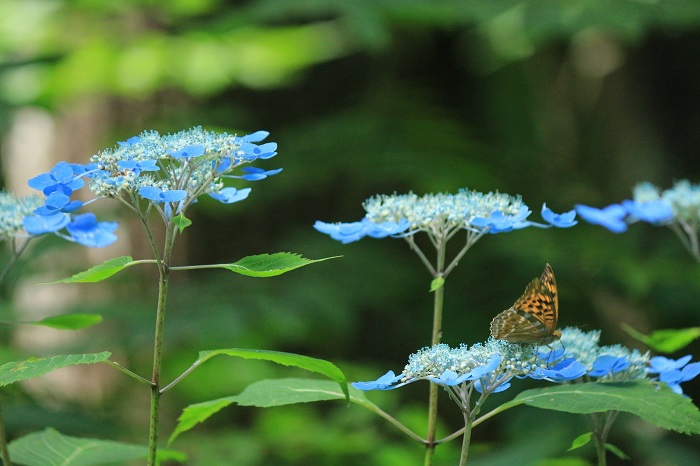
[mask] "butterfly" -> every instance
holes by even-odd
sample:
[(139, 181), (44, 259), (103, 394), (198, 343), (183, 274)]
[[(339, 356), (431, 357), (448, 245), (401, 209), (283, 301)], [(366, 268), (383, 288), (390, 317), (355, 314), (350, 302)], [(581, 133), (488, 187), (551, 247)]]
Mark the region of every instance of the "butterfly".
[(556, 283), (551, 266), (547, 263), (540, 278), (535, 278), (528, 284), (524, 293), (510, 308), (498, 314), (491, 322), (491, 334), (494, 338), (511, 342), (543, 345), (547, 345), (561, 338), (561, 332), (556, 329), (558, 317), (558, 301)]

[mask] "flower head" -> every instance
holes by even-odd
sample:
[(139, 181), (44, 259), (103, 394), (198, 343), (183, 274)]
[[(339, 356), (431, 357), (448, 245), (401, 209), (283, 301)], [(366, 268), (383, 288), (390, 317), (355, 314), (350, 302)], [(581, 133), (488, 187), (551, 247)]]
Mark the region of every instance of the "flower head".
[[(520, 197), (497, 192), (482, 193), (461, 188), (456, 194), (443, 193), (420, 195), (411, 192), (407, 194), (377, 195), (366, 200), (363, 205), (367, 215), (359, 222), (331, 224), (317, 221), (314, 227), (318, 230), (345, 243), (356, 241), (364, 237), (407, 236), (420, 232), (424, 232), (436, 239), (444, 240), (449, 238), (459, 230), (464, 230), (474, 238), (486, 233), (497, 234), (532, 226), (548, 227), (553, 226), (566, 228), (574, 224), (575, 211), (559, 215), (547, 210), (547, 225), (538, 224), (527, 220), (531, 212)], [(388, 234), (374, 234), (377, 230), (392, 231)], [(378, 230), (371, 225), (379, 225)]]
[(700, 184), (692, 184), (687, 180), (683, 180), (675, 183), (672, 188), (666, 190), (661, 194), (661, 198), (671, 206), (674, 215), (677, 220), (682, 223), (696, 224), (700, 223)]
[(9, 193), (0, 191), (0, 240), (7, 240), (16, 236), (24, 227), (24, 221), (27, 216), (32, 216), (33, 211), (41, 206), (43, 202), (42, 196), (38, 195), (19, 197)]
[(662, 192), (659, 188), (647, 182), (640, 183), (635, 186), (632, 200), (624, 200), (619, 204), (613, 204), (603, 209), (598, 209), (583, 205), (577, 205), (576, 210), (582, 218), (590, 223), (598, 224), (616, 233), (626, 232), (628, 224), (641, 221), (660, 226), (669, 226), (674, 231), (691, 254), (700, 262), (700, 250), (698, 239), (700, 235), (700, 184), (691, 184), (687, 179), (675, 183), (673, 187)]
[[(573, 368), (577, 368), (577, 377), (583, 373), (578, 365), (572, 363), (573, 359), (568, 361), (559, 368), (552, 368), (549, 374), (538, 372), (546, 367), (545, 362), (537, 357), (534, 345), (525, 346), (491, 338), (485, 344), (478, 343), (470, 347), (463, 344), (455, 348), (445, 344), (438, 344), (431, 347), (426, 347), (411, 355), (401, 375), (396, 377), (392, 371), (375, 381), (353, 383), (355, 387), (364, 390), (384, 390), (393, 389), (420, 380), (426, 380), (444, 387), (454, 387), (464, 384), (472, 384), (476, 390), (482, 393), (497, 393), (508, 388), (513, 377), (553, 378), (558, 377), (561, 381), (573, 378)], [(564, 369), (570, 371), (565, 374)]]
[(180, 202), (182, 210), (194, 202), (200, 195), (207, 194), (227, 204), (245, 199), (245, 190), (235, 191), (225, 186), (224, 180), (228, 178), (240, 178), (248, 180), (264, 179), (281, 171), (249, 167), (244, 168), (243, 175), (232, 174), (242, 165), (260, 159), (270, 158), (275, 155), (276, 143), (270, 143), (257, 146), (252, 142), (264, 139), (269, 133), (261, 131), (242, 137), (225, 133), (210, 132), (197, 127), (164, 136), (155, 131), (146, 131), (137, 136), (92, 156), (91, 161), (98, 168), (91, 173), (89, 185), (92, 192), (99, 196), (110, 197), (120, 196), (122, 192), (138, 192), (143, 198), (155, 203)]

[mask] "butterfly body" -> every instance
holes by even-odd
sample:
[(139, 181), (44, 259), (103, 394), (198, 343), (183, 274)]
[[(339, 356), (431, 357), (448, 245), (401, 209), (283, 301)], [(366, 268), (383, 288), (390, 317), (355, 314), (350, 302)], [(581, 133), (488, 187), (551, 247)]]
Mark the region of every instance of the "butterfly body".
[(546, 264), (541, 277), (533, 279), (528, 285), (522, 296), (514, 303), (512, 307), (498, 314), (491, 323), (491, 334), (494, 338), (516, 343), (547, 345), (560, 339), (562, 333), (556, 329), (558, 317), (558, 298), (555, 278), (550, 265)]

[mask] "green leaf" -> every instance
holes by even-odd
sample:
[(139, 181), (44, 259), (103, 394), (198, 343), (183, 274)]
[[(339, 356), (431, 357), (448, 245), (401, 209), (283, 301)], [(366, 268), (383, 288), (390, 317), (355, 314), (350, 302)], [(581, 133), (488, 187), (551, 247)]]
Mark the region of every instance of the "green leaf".
[(27, 324), (38, 326), (42, 326), (64, 330), (74, 330), (86, 328), (100, 323), (103, 319), (101, 315), (97, 314), (65, 314), (46, 318), (39, 321), (25, 322)]
[(277, 253), (273, 254), (265, 254), (246, 257), (232, 264), (226, 264), (212, 265), (211, 268), (223, 268), (244, 275), (254, 277), (269, 277), (276, 276), (307, 265), (336, 258), (341, 256), (336, 256), (314, 260), (303, 258), (299, 254), (287, 253)]
[(679, 329), (664, 329), (656, 331), (648, 335), (639, 332), (630, 326), (623, 323), (622, 328), (629, 334), (657, 352), (666, 353), (672, 353), (684, 348), (696, 339), (700, 337), (700, 327), (695, 327)]
[[(147, 458), (148, 446), (130, 444), (105, 440), (75, 437), (64, 435), (52, 428), (48, 428), (43, 431), (30, 434), (10, 442), (9, 451), (13, 463), (29, 466), (85, 466), (134, 460)], [(161, 460), (169, 459), (183, 462), (187, 459), (184, 454), (170, 450), (165, 450), (157, 456)]]
[[(234, 403), (241, 406), (272, 407), (301, 403), (331, 400), (346, 400), (346, 395), (336, 382), (315, 379), (285, 378), (258, 381), (246, 387), (239, 395), (225, 397), (191, 405), (185, 408), (178, 419), (178, 424), (169, 439), (168, 444), (172, 443), (178, 435), (189, 430), (221, 410)], [(367, 399), (362, 391), (350, 387), (349, 396), (351, 402), (365, 406), (373, 405)]]
[(251, 349), (242, 349), (235, 348), (231, 349), (225, 349), (201, 351), (198, 359), (192, 366), (198, 365), (211, 358), (218, 355), (227, 355), (246, 359), (265, 360), (277, 363), (283, 365), (297, 367), (326, 376), (338, 384), (349, 400), (349, 396), (347, 382), (345, 375), (339, 368), (329, 361), (292, 353)]
[(189, 227), (192, 223), (192, 221), (187, 218), (182, 214), (179, 214), (171, 219), (174, 224), (178, 227), (180, 233), (182, 233), (183, 232), (185, 228)]
[(575, 438), (572, 442), (571, 447), (566, 451), (571, 451), (579, 448), (586, 445), (587, 444), (591, 441), (592, 437), (592, 432), (587, 432)]
[(42, 284), (74, 283), (99, 282), (115, 274), (125, 268), (135, 263), (131, 256), (122, 256), (105, 261), (103, 264), (92, 267), (86, 271), (80, 272), (68, 278), (46, 283)]
[(625, 460), (630, 460), (631, 458), (626, 454), (618, 447), (612, 444), (606, 442), (605, 447), (605, 448), (619, 458)]
[(437, 290), (443, 286), (446, 280), (442, 277), (438, 277), (431, 281), (430, 292), (433, 292)]
[(43, 375), (54, 370), (69, 366), (83, 364), (89, 364), (106, 361), (110, 356), (111, 352), (101, 352), (103, 353), (63, 355), (56, 356), (49, 358), (33, 358), (23, 361), (6, 363), (0, 366), (0, 386), (5, 386), (18, 381), (36, 377)]
[(102, 316), (97, 314), (64, 314), (64, 315), (49, 317), (39, 321), (0, 321), (0, 325), (28, 325), (43, 326), (63, 330), (75, 330), (89, 327), (97, 324), (102, 321)]
[(700, 434), (700, 411), (689, 398), (675, 393), (664, 384), (655, 384), (651, 382), (607, 383), (592, 383), (574, 384), (527, 390), (519, 394), (511, 401), (501, 406), (501, 410), (522, 404), (541, 408), (573, 413), (581, 413), (585, 414), (615, 410), (632, 413), (659, 427), (687, 434)]

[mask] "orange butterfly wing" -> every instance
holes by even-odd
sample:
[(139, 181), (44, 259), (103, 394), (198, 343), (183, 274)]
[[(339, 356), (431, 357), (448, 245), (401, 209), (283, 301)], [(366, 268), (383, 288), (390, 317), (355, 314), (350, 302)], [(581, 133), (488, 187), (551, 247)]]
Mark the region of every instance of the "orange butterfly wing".
[(509, 309), (502, 312), (495, 317), (491, 323), (491, 334), (494, 338), (516, 343), (536, 343), (542, 345), (548, 344), (560, 338), (561, 334), (556, 328), (558, 319), (558, 298), (555, 278), (550, 265), (547, 263), (540, 278), (535, 278), (528, 284), (524, 293)]

